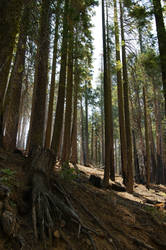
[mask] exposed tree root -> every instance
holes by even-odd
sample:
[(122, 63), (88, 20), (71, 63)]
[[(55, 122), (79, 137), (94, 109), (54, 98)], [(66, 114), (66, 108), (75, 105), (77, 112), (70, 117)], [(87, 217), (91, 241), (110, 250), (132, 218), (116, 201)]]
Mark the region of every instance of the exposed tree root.
[(128, 236), (130, 235), (127, 236), (139, 247), (144, 248), (151, 250), (155, 250), (154, 249), (153, 247), (138, 239), (132, 236)]
[(0, 185), (0, 218), (1, 228), (2, 228), (4, 233), (9, 237), (11, 241), (15, 241), (17, 243), (18, 247), (18, 249), (23, 249), (21, 248), (25, 246), (25, 241), (24, 239), (19, 232), (19, 224), (18, 220), (16, 216), (16, 212), (10, 207), (9, 202), (10, 192), (9, 188), (3, 185)]
[[(93, 219), (98, 225), (106, 234), (106, 238), (109, 243), (115, 248), (113, 249), (118, 249), (117, 247), (116, 240), (104, 226), (95, 215), (90, 212), (84, 205), (70, 194), (72, 199), (76, 201), (88, 215), (92, 218), (93, 218)], [(99, 236), (101, 235), (96, 232), (95, 233)]]
[(61, 231), (61, 235), (64, 240), (69, 245), (64, 234), (60, 229), (61, 225), (61, 221), (63, 220), (76, 223), (78, 226), (78, 238), (81, 232), (86, 234), (90, 240), (92, 245), (93, 249), (96, 250), (95, 244), (92, 238), (89, 233), (94, 231), (84, 226), (75, 210), (72, 205), (70, 200), (67, 195), (65, 191), (61, 186), (56, 183), (55, 182), (54, 187), (61, 193), (62, 199), (52, 193), (50, 185), (50, 175), (53, 164), (53, 158), (51, 152), (43, 150), (38, 150), (32, 162), (33, 175), (32, 182), (32, 218), (33, 222), (34, 234), (36, 241), (40, 238), (42, 240), (46, 249), (46, 238), (49, 238), (49, 243), (52, 244), (52, 235), (57, 229)]
[(70, 242), (67, 238), (65, 234), (62, 230), (59, 230), (61, 238), (64, 240), (64, 243), (65, 241), (68, 246), (70, 250), (76, 250), (71, 244)]

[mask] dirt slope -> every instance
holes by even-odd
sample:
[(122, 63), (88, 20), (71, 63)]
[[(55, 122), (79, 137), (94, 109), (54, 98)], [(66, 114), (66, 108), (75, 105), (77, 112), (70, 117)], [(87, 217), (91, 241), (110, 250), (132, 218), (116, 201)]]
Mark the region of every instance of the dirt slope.
[[(49, 247), (49, 244), (46, 244), (46, 249), (59, 250), (71, 249), (80, 250), (87, 250), (96, 249), (100, 250), (123, 249), (166, 249), (166, 215), (164, 209), (158, 210), (153, 204), (147, 203), (151, 200), (164, 202), (166, 195), (166, 188), (163, 186), (152, 186), (152, 189), (146, 190), (144, 186), (140, 185), (136, 185), (133, 195), (122, 192), (116, 192), (110, 189), (96, 188), (90, 184), (88, 179), (90, 174), (94, 174), (102, 177), (104, 171), (99, 169), (83, 167), (79, 165), (80, 174), (76, 178), (72, 170), (62, 175), (56, 166), (52, 178), (52, 188), (55, 193), (58, 193), (57, 188), (62, 186), (65, 193), (66, 199), (70, 200), (72, 206), (80, 217), (80, 222), (87, 230), (80, 230), (80, 235), (78, 225), (69, 218), (62, 218), (61, 230), (55, 227), (55, 234), (53, 238), (53, 247)], [(35, 243), (33, 237), (33, 228), (31, 216), (31, 209), (25, 211), (24, 206), (26, 201), (22, 202), (22, 190), (25, 189), (27, 176), (25, 175), (23, 170), (24, 160), (19, 156), (17, 160), (5, 159), (0, 158), (0, 163), (1, 169), (10, 169), (9, 174), (5, 174), (1, 170), (1, 181), (4, 181), (4, 177), (7, 176), (6, 183), (11, 189), (11, 198), (10, 205), (16, 214), (19, 227), (19, 232), (24, 240), (22, 250), (35, 249), (43, 249), (43, 245), (42, 241)], [(7, 237), (1, 229), (0, 234), (0, 249), (21, 249), (12, 237)], [(116, 181), (121, 182), (121, 178), (117, 176)]]

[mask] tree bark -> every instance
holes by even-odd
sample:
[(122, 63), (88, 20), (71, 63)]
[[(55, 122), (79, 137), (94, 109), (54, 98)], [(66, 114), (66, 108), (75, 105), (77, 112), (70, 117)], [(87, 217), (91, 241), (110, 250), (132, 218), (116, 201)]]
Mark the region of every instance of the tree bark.
[(79, 75), (78, 62), (76, 57), (75, 64), (75, 70), (74, 89), (74, 95), (73, 112), (73, 121), (72, 128), (71, 143), (71, 147), (72, 151), (71, 156), (71, 161), (73, 164), (77, 164), (78, 159), (76, 158), (78, 157), (77, 154), (77, 111), (78, 95), (78, 90), (80, 79)]
[(88, 85), (87, 87), (88, 82), (85, 82), (85, 140), (86, 156), (86, 165), (90, 164), (89, 163), (89, 138), (88, 123)]
[(121, 41), (122, 47), (122, 53), (123, 71), (123, 85), (124, 101), (124, 105), (125, 123), (126, 140), (127, 144), (127, 179), (126, 188), (128, 192), (133, 192), (133, 170), (132, 151), (132, 144), (130, 118), (129, 102), (128, 83), (128, 74), (127, 70), (126, 53), (125, 39), (124, 30), (123, 15), (123, 10), (122, 1), (120, 0), (120, 13), (121, 31), (121, 35), (122, 43)]
[(84, 166), (88, 165), (87, 164), (87, 162), (86, 159), (87, 161), (86, 154), (86, 146), (85, 131), (85, 120), (83, 107), (82, 102), (82, 98), (81, 101), (81, 131), (82, 145), (83, 161)]
[(127, 153), (126, 134), (125, 128), (124, 111), (123, 90), (123, 89), (121, 73), (121, 69), (122, 67), (120, 59), (120, 52), (119, 47), (120, 49), (119, 36), (118, 18), (117, 13), (117, 5), (116, 0), (114, 0), (114, 18), (115, 32), (116, 50), (116, 64), (117, 76), (118, 94), (118, 98), (119, 116), (119, 120), (120, 134), (121, 152), (122, 170), (122, 175), (125, 186), (127, 183)]
[(165, 48), (166, 40), (166, 32), (165, 28), (163, 15), (162, 10), (161, 1), (159, 0), (153, 0), (154, 12), (156, 22), (157, 34), (159, 46), (160, 57), (161, 67), (162, 76), (163, 86), (163, 90), (165, 101), (165, 117), (166, 115), (166, 46)]
[(63, 147), (62, 152), (62, 164), (67, 167), (68, 165), (69, 167), (69, 160), (71, 149), (71, 126), (72, 108), (72, 100), (73, 82), (73, 51), (74, 33), (74, 29), (72, 21), (71, 21), (69, 29), (69, 39), (68, 58), (68, 68), (67, 81), (66, 100), (65, 120), (64, 127)]
[(106, 3), (107, 20), (107, 57), (108, 63), (107, 67), (108, 67), (107, 71), (108, 75), (108, 81), (110, 92), (110, 141), (111, 145), (110, 152), (110, 179), (113, 181), (115, 181), (115, 177), (114, 160), (114, 146), (113, 129), (113, 122), (112, 105), (112, 81), (110, 60), (111, 60), (110, 46), (109, 33), (108, 15), (108, 7)]
[(40, 23), (39, 38), (38, 47), (37, 60), (35, 72), (36, 77), (35, 81), (34, 92), (35, 90), (34, 104), (34, 108), (33, 106), (31, 117), (32, 121), (30, 133), (30, 150), (34, 147), (39, 146), (37, 145), (43, 146), (44, 140), (44, 127), (45, 121), (46, 99), (46, 93), (48, 82), (48, 64), (49, 46), (50, 24), (50, 0), (42, 0), (42, 6), (41, 10)]
[(141, 183), (141, 178), (140, 173), (139, 162), (137, 150), (136, 145), (136, 141), (134, 129), (132, 130), (133, 136), (133, 144), (134, 158), (135, 172), (135, 182), (137, 183)]
[(153, 133), (152, 128), (152, 120), (150, 114), (149, 117), (149, 133), (150, 145), (151, 161), (152, 168), (151, 175), (151, 181), (152, 183), (156, 183), (156, 178), (157, 162), (157, 158), (155, 145)]
[(61, 61), (60, 76), (59, 81), (58, 98), (57, 102), (55, 118), (53, 136), (51, 145), (51, 149), (54, 151), (55, 157), (56, 158), (59, 145), (62, 128), (63, 121), (64, 107), (65, 92), (66, 78), (66, 71), (67, 57), (67, 53), (68, 33), (68, 11), (69, 1), (67, 0), (65, 0), (64, 14), (63, 23), (63, 34), (61, 52)]
[(27, 33), (29, 21), (31, 4), (26, 4), (26, 6), (24, 6), (24, 10), (21, 21), (21, 25), (19, 38), (15, 60), (9, 83), (11, 87), (10, 89), (9, 96), (5, 109), (4, 119), (5, 119), (3, 123), (5, 126), (5, 133), (3, 139), (3, 147), (8, 151), (14, 151), (16, 148), (17, 131), (18, 127), (19, 117), (19, 112), (21, 96), (22, 83), (25, 64), (25, 55), (26, 47)]
[(108, 67), (107, 56), (106, 37), (105, 18), (105, 5), (104, 7), (105, 2), (106, 1), (102, 0), (102, 27), (103, 35), (102, 33), (103, 39), (103, 51), (104, 69), (104, 110), (105, 128), (105, 159), (104, 178), (103, 183), (106, 188), (109, 184), (110, 172), (111, 159), (110, 155), (111, 149), (111, 142), (110, 137), (111, 137), (110, 133), (111, 119), (111, 115), (110, 96), (110, 86), (108, 80), (108, 72), (107, 74)]
[(146, 96), (145, 87), (143, 87), (143, 93), (144, 109), (144, 118), (145, 130), (145, 134), (146, 150), (146, 160), (145, 164), (146, 172), (146, 184), (147, 188), (149, 188), (150, 182), (150, 155), (149, 140), (149, 136), (148, 121), (147, 106)]
[(9, 1), (3, 0), (0, 3), (0, 8), (1, 12), (0, 19), (0, 68), (0, 146), (2, 146), (3, 128), (3, 105), (8, 78), (11, 63), (15, 42), (16, 34), (18, 30), (18, 26), (20, 19), (23, 2), (22, 0), (13, 0)]
[(94, 161), (94, 130), (93, 117), (93, 111), (92, 114), (92, 118), (91, 131), (91, 162), (93, 165)]
[(53, 117), (53, 107), (54, 103), (55, 87), (56, 66), (57, 57), (57, 53), (59, 34), (58, 36), (60, 20), (59, 14), (60, 16), (60, 10), (61, 0), (58, 0), (56, 10), (56, 18), (55, 27), (54, 42), (53, 57), (52, 66), (51, 81), (50, 94), (49, 103), (48, 114), (47, 123), (46, 134), (45, 143), (45, 147), (49, 149), (51, 144), (52, 127)]

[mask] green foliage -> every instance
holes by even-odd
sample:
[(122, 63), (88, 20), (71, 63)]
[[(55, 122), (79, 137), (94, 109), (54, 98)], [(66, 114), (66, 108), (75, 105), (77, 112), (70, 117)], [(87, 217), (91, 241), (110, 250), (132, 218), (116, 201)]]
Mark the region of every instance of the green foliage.
[(3, 175), (0, 179), (0, 182), (4, 184), (5, 185), (9, 186), (13, 186), (15, 182), (15, 176), (16, 172), (8, 168), (4, 169), (2, 169), (1, 172)]
[(62, 169), (60, 173), (60, 177), (66, 181), (71, 182), (71, 181), (76, 179), (77, 177), (76, 172), (75, 174), (75, 169), (67, 167), (66, 168), (63, 164)]
[(149, 48), (146, 52), (146, 53), (143, 54), (141, 60), (142, 58), (142, 63), (145, 68), (146, 71), (149, 76), (155, 75), (153, 74), (155, 73), (156, 75), (157, 71), (158, 73), (160, 72), (159, 57), (153, 49)]
[(153, 218), (154, 218), (161, 221), (166, 221), (166, 216), (164, 212), (160, 210), (159, 210), (155, 207), (151, 206), (147, 206), (144, 208), (146, 212), (147, 211), (150, 215), (151, 214)]
[(130, 11), (130, 16), (138, 20), (139, 25), (144, 26), (146, 24), (146, 20), (148, 13), (147, 15), (146, 8), (143, 6), (135, 5), (134, 8), (133, 7)]
[(4, 169), (2, 169), (1, 172), (7, 176), (9, 177), (10, 175), (10, 177), (15, 175), (16, 171), (14, 171), (8, 168)]

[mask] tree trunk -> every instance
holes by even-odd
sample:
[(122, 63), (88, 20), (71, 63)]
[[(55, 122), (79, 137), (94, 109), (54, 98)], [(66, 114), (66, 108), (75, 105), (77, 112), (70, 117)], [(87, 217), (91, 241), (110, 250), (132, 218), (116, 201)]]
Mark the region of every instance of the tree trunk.
[(125, 123), (126, 140), (127, 144), (127, 179), (126, 188), (128, 192), (133, 192), (133, 170), (132, 151), (132, 143), (131, 132), (130, 117), (129, 102), (128, 83), (128, 74), (127, 70), (126, 53), (125, 38), (124, 31), (123, 16), (122, 1), (120, 0), (120, 12), (121, 30), (121, 35), (122, 43), (121, 41), (122, 47), (122, 53), (123, 71), (123, 79), (124, 105)]
[(118, 98), (119, 116), (119, 120), (120, 134), (121, 152), (122, 170), (122, 175), (125, 186), (126, 185), (128, 181), (127, 178), (127, 153), (126, 134), (125, 128), (124, 113), (124, 109), (123, 92), (123, 88), (121, 74), (121, 69), (122, 67), (120, 59), (120, 52), (119, 47), (120, 49), (119, 36), (118, 18), (117, 13), (117, 5), (116, 0), (114, 0), (114, 18), (115, 32), (116, 50), (116, 64), (117, 76), (118, 94)]
[(104, 178), (103, 183), (106, 188), (109, 184), (110, 172), (111, 159), (110, 155), (111, 149), (111, 141), (110, 139), (111, 135), (110, 136), (111, 129), (110, 131), (111, 123), (111, 113), (110, 98), (111, 100), (110, 91), (110, 86), (108, 80), (108, 76), (107, 69), (108, 71), (107, 54), (106, 40), (105, 21), (105, 9), (104, 5), (105, 1), (103, 0), (102, 1), (102, 22), (103, 40), (103, 51), (104, 69), (104, 110), (105, 128), (105, 159)]
[(165, 117), (166, 115), (166, 46), (165, 48), (166, 40), (166, 32), (165, 28), (163, 15), (162, 10), (161, 1), (159, 0), (153, 0), (154, 12), (156, 22), (157, 34), (159, 46), (160, 57), (161, 67), (162, 76), (163, 86), (163, 90), (165, 101)]
[(0, 37), (1, 35), (0, 44), (0, 146), (2, 146), (3, 128), (3, 105), (8, 78), (11, 63), (15, 41), (16, 35), (18, 30), (18, 26), (20, 19), (23, 2), (22, 0), (12, 0), (8, 1), (4, 0), (1, 0), (0, 5), (1, 14), (0, 15)]
[(61, 52), (61, 59), (60, 76), (59, 81), (58, 98), (57, 102), (55, 118), (53, 136), (51, 145), (51, 149), (54, 151), (55, 157), (56, 158), (59, 145), (62, 128), (63, 123), (64, 105), (65, 94), (66, 76), (66, 69), (67, 57), (67, 53), (68, 33), (68, 11), (69, 1), (67, 0), (65, 0), (64, 14), (63, 23), (63, 34)]
[(53, 58), (52, 65), (51, 82), (50, 92), (49, 105), (48, 112), (47, 125), (46, 132), (45, 147), (49, 149), (51, 144), (52, 127), (53, 117), (53, 107), (54, 103), (55, 87), (56, 66), (57, 57), (57, 53), (59, 34), (58, 36), (60, 20), (59, 14), (60, 16), (60, 10), (61, 0), (58, 0), (56, 10), (56, 17), (55, 28), (54, 41)]
[(86, 146), (85, 131), (85, 120), (83, 107), (82, 102), (82, 98), (81, 100), (81, 131), (82, 145), (83, 161), (84, 166), (88, 165), (87, 164), (86, 150)]
[(26, 4), (24, 8), (24, 10), (21, 21), (21, 25), (19, 38), (15, 60), (13, 68), (10, 79), (9, 84), (11, 86), (9, 94), (9, 98), (7, 102), (7, 106), (5, 108), (5, 112), (4, 117), (5, 121), (3, 123), (5, 126), (5, 133), (3, 139), (3, 147), (8, 151), (14, 151), (16, 148), (17, 131), (18, 127), (19, 117), (19, 112), (21, 96), (22, 83), (25, 64), (25, 54), (26, 48), (27, 32), (28, 28), (30, 11), (31, 5)]
[(87, 86), (88, 82), (85, 82), (85, 143), (86, 147), (85, 145), (86, 151), (86, 165), (90, 164), (89, 163), (89, 138), (88, 123), (88, 88)]
[(73, 50), (74, 34), (74, 29), (72, 21), (71, 21), (69, 29), (69, 40), (68, 59), (68, 68), (67, 81), (66, 100), (65, 120), (64, 125), (64, 135), (63, 140), (62, 159), (62, 164), (67, 167), (68, 165), (69, 167), (69, 160), (71, 149), (71, 126), (72, 108), (72, 100), (73, 82)]
[[(140, 164), (139, 162), (140, 169), (141, 173), (140, 171), (142, 182), (144, 182), (144, 177), (142, 173), (143, 172), (143, 168), (145, 164), (145, 147), (143, 135), (142, 130), (142, 125), (141, 127), (142, 121), (142, 112), (140, 98), (139, 91), (139, 87), (140, 86), (136, 85), (136, 80), (134, 70), (133, 68), (132, 77), (133, 75), (134, 90), (136, 97), (136, 101), (134, 102), (138, 105), (135, 106), (137, 107), (136, 110), (136, 116), (135, 118), (136, 122), (136, 126), (138, 137), (139, 139), (140, 137), (141, 152), (142, 154), (140, 158), (139, 156)], [(141, 165), (142, 167), (142, 172), (141, 169)]]
[(114, 160), (114, 146), (113, 129), (113, 122), (112, 105), (112, 87), (111, 70), (110, 59), (111, 61), (110, 48), (109, 32), (108, 15), (108, 8), (106, 3), (107, 19), (107, 58), (108, 62), (107, 65), (108, 69), (107, 70), (108, 76), (107, 76), (110, 92), (110, 141), (111, 145), (110, 152), (110, 179), (113, 181), (115, 181), (115, 177)]
[(154, 109), (155, 117), (156, 135), (156, 157), (157, 161), (156, 178), (156, 182), (159, 183), (157, 184), (162, 183), (163, 175), (163, 164), (162, 160), (161, 143), (161, 129), (162, 131), (161, 120), (162, 122), (160, 111), (159, 98), (159, 94), (157, 88), (156, 88), (154, 80), (153, 81), (153, 85), (154, 103)]
[(163, 169), (163, 173), (164, 171), (163, 176), (163, 181), (165, 185), (166, 183), (166, 118), (164, 118), (162, 122), (162, 155)]
[(141, 178), (140, 174), (139, 161), (137, 152), (136, 143), (135, 134), (134, 129), (132, 130), (133, 136), (133, 142), (134, 156), (135, 173), (135, 179), (136, 183), (141, 183)]
[(91, 131), (91, 162), (93, 165), (94, 161), (94, 130), (93, 117), (93, 110), (92, 113), (92, 118)]
[(152, 128), (152, 120), (150, 114), (149, 116), (149, 132), (150, 146), (151, 162), (152, 169), (151, 174), (151, 181), (152, 183), (156, 183), (156, 178), (157, 162), (156, 151), (154, 139)]
[(77, 58), (76, 57), (75, 64), (75, 70), (74, 89), (74, 95), (73, 112), (73, 121), (72, 128), (71, 143), (71, 147), (72, 151), (71, 156), (71, 161), (74, 165), (77, 164), (78, 159), (77, 152), (77, 112), (78, 94), (78, 90), (80, 79), (79, 77), (78, 64)]
[(35, 91), (34, 106), (32, 110), (32, 114), (31, 117), (32, 121), (30, 133), (30, 150), (38, 145), (43, 146), (44, 140), (44, 127), (45, 121), (46, 99), (46, 93), (48, 82), (48, 64), (49, 46), (50, 24), (50, 0), (42, 0), (42, 4), (40, 20), (39, 40), (38, 47), (37, 60), (35, 73), (36, 75), (34, 90)]
[(147, 165), (145, 165), (146, 171), (146, 184), (147, 188), (149, 188), (150, 182), (150, 155), (149, 140), (149, 136), (148, 121), (147, 106), (146, 95), (145, 91), (145, 87), (143, 87), (143, 93), (144, 109), (144, 118), (145, 130), (145, 134), (146, 150), (146, 160), (145, 164)]

